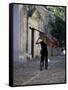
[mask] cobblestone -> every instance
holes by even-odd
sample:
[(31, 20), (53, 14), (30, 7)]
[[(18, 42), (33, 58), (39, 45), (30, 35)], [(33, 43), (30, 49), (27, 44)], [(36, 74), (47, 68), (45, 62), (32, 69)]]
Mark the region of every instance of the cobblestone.
[(40, 61), (39, 60), (35, 61), (37, 60), (29, 61), (27, 60), (26, 62), (22, 62), (21, 64), (20, 62), (16, 63), (18, 62), (14, 63), (14, 85), (32, 85), (41, 84), (45, 84), (60, 83), (65, 83), (65, 56), (64, 55), (62, 56), (51, 57), (50, 61), (48, 65), (48, 70), (45, 70), (45, 69), (42, 71), (40, 71), (39, 67), (39, 63)]

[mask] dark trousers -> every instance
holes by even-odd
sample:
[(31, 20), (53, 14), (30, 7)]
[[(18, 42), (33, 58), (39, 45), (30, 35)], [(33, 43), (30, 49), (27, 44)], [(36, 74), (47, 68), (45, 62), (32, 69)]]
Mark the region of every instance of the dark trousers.
[(45, 64), (45, 69), (49, 68), (48, 67), (48, 51), (44, 51), (46, 52), (41, 52), (41, 56), (40, 65), (41, 69)]

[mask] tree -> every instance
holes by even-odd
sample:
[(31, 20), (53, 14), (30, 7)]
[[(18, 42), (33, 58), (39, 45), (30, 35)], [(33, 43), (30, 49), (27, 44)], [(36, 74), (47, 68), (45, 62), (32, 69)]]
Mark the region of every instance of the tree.
[(65, 14), (65, 7), (57, 7), (47, 6), (47, 9), (53, 13), (55, 17), (55, 23), (50, 22), (50, 23), (52, 27), (52, 29), (50, 33), (55, 37), (58, 39), (60, 47), (66, 46), (66, 27)]

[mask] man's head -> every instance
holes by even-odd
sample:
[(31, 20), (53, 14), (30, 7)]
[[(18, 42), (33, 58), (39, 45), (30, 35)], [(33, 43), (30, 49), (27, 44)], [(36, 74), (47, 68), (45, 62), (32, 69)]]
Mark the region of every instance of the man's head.
[(46, 42), (46, 38), (44, 33), (40, 32), (39, 35), (42, 40), (42, 41)]
[(43, 38), (43, 33), (41, 31), (39, 34), (40, 38)]

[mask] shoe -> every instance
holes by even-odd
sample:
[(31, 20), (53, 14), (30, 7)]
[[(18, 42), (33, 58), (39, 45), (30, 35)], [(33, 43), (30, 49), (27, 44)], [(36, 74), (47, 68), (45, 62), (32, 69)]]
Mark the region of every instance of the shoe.
[(45, 67), (46, 71), (48, 68), (49, 67)]
[(44, 63), (40, 63), (40, 71), (42, 71), (44, 66)]
[(40, 69), (41, 72), (43, 70), (41, 66)]
[(45, 64), (45, 68), (47, 71), (48, 67), (48, 63)]

